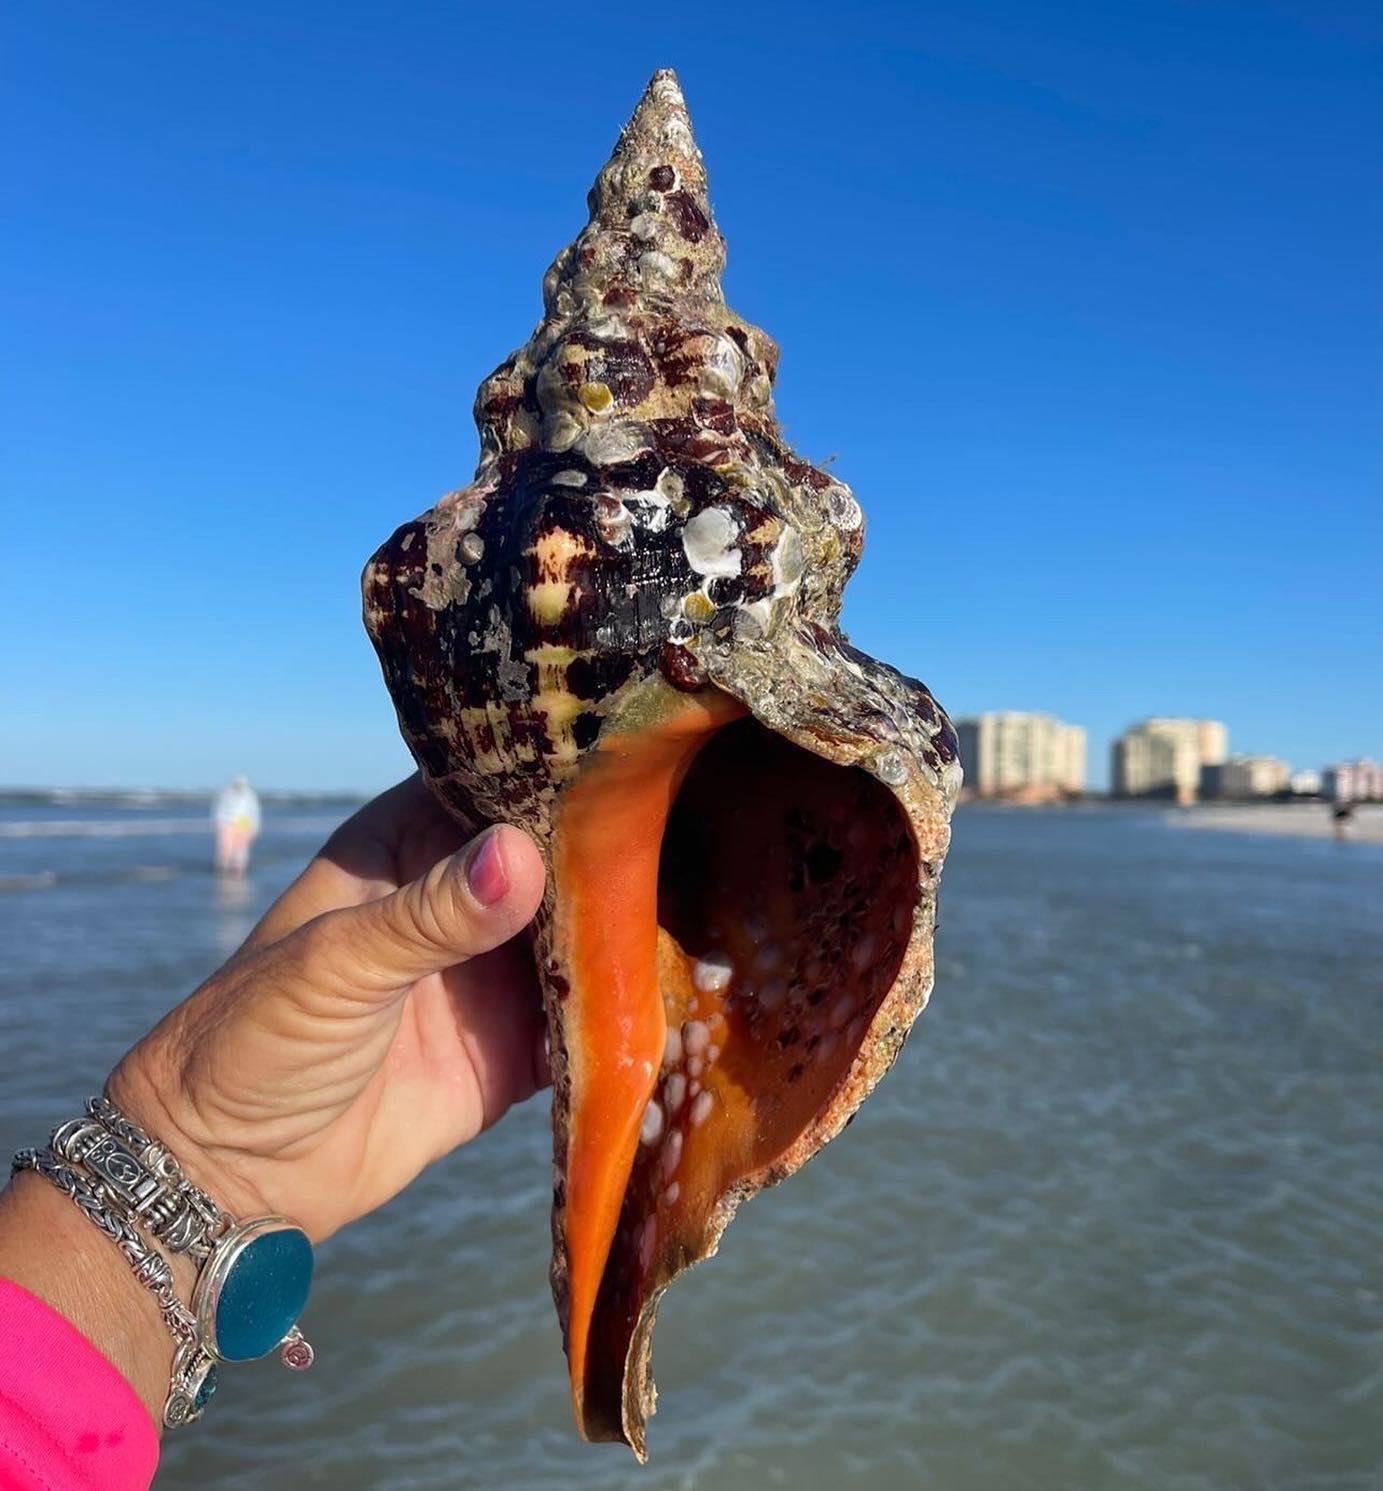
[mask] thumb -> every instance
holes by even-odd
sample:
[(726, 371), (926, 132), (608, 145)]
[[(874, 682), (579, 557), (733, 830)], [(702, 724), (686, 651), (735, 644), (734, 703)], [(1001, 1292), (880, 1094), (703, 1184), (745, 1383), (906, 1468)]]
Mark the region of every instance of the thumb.
[(509, 940), (531, 920), (541, 900), (545, 872), (538, 850), (525, 833), (513, 827), (497, 826), (486, 831), (457, 853), (437, 863), (425, 875), (383, 898), (321, 916), (302, 930), (312, 945), (305, 952), (305, 963), (314, 969), (314, 982), (334, 985), (334, 991), (368, 998), (397, 992), (424, 977), (485, 953)]

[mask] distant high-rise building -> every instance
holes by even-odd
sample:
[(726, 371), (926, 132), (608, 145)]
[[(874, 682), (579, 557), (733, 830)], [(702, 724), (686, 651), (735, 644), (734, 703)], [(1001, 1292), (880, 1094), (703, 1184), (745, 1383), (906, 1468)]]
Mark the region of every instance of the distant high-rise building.
[(1196, 728), (1197, 746), (1202, 766), (1217, 765), (1225, 762), (1227, 758), (1227, 729), (1223, 723), (1211, 720), (1199, 720)]
[(958, 720), (957, 727), (966, 786), (979, 797), (1002, 797), (1034, 802), (1054, 800), (1083, 792), (1085, 768), (1085, 731), (1044, 714), (1003, 711)]
[(1219, 763), (1203, 763), (1200, 774), (1200, 793), (1202, 797), (1238, 800), (1272, 797), (1288, 786), (1290, 770), (1286, 762), (1272, 756), (1236, 754)]
[(1288, 784), (1291, 793), (1298, 796), (1316, 796), (1322, 793), (1322, 778), (1319, 772), (1309, 769), (1302, 769), (1291, 773)]
[(1327, 798), (1338, 803), (1383, 800), (1383, 766), (1366, 758), (1351, 762), (1343, 762), (1325, 768), (1322, 774), (1322, 792)]
[(1185, 804), (1196, 800), (1203, 765), (1216, 766), (1224, 764), (1227, 747), (1227, 730), (1219, 721), (1155, 717), (1129, 728), (1114, 742), (1111, 752), (1111, 792), (1118, 797), (1165, 796)]

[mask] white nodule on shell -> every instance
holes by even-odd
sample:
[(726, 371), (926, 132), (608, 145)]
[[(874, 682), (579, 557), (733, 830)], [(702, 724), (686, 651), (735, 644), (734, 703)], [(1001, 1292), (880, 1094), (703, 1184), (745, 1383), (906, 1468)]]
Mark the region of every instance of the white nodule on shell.
[(586, 473), (572, 468), (555, 473), (550, 479), (552, 484), (567, 487), (584, 487), (588, 480)]
[(877, 754), (872, 763), (872, 769), (877, 777), (890, 786), (902, 786), (907, 780), (907, 766), (900, 752), (894, 750), (886, 750)]
[(486, 509), (485, 500), (471, 500), (460, 503), (456, 508), (453, 519), (454, 528), (457, 533), (468, 532), (475, 528)]
[(713, 1043), (707, 1049), (705, 1059), (708, 1065), (714, 1064), (721, 1053), (721, 1047), (717, 1044)]
[(704, 1054), (710, 1043), (710, 1033), (707, 1024), (699, 1019), (685, 1022), (682, 1028), (682, 1040), (684, 1048), (689, 1057), (698, 1057)]
[(843, 531), (850, 532), (858, 529), (863, 520), (862, 510), (848, 487), (842, 484), (832, 486), (826, 490), (825, 497), (828, 512), (835, 525)]
[(664, 1128), (664, 1116), (662, 1108), (655, 1099), (650, 1101), (645, 1108), (640, 1127), (640, 1141), (646, 1145), (655, 1144), (662, 1135)]
[(596, 526), (601, 538), (613, 547), (629, 542), (632, 538), (632, 519), (629, 512), (619, 500), (607, 495), (596, 498)]
[(693, 1078), (688, 1085), (687, 1091), (690, 1097), (694, 1099), (702, 1091), (702, 1083), (697, 1079)]
[(685, 155), (692, 153), (696, 148), (689, 126), (685, 119), (673, 113), (664, 123), (661, 132), (662, 141), (674, 152)]
[(680, 1196), (680, 1183), (675, 1181), (666, 1188), (664, 1200), (669, 1205), (675, 1205)]
[(644, 1223), (639, 1236), (638, 1253), (641, 1266), (647, 1268), (652, 1260), (656, 1245), (657, 1233), (657, 1225), (656, 1216), (649, 1216)]
[(629, 231), (636, 238), (645, 242), (652, 241), (658, 236), (660, 224), (658, 214), (651, 212), (644, 212), (637, 215), (629, 224)]
[(584, 330), (587, 335), (599, 341), (605, 342), (626, 341), (632, 336), (631, 327), (618, 315), (608, 312), (590, 315), (585, 323)]
[(662, 1170), (665, 1179), (671, 1179), (680, 1164), (684, 1140), (682, 1132), (675, 1128), (668, 1135), (662, 1154)]
[(603, 467), (631, 460), (650, 447), (647, 435), (641, 426), (630, 421), (594, 423), (580, 439), (577, 447), (594, 466)]
[(730, 984), (734, 975), (734, 969), (728, 955), (719, 951), (709, 951), (697, 960), (692, 973), (692, 982), (697, 991), (703, 993), (722, 993)]
[(698, 1056), (691, 1056), (687, 1062), (687, 1073), (693, 1078), (699, 1078), (704, 1068), (704, 1061), (702, 1057)]
[(739, 576), (742, 568), (742, 554), (737, 546), (738, 526), (732, 513), (726, 507), (708, 507), (687, 522), (683, 530), (682, 539), (688, 563), (695, 572), (705, 577)]
[(664, 1087), (664, 1096), (669, 1115), (675, 1116), (680, 1110), (686, 1097), (686, 1077), (680, 1072), (673, 1072), (666, 1080)]
[(570, 412), (564, 409), (559, 409), (544, 420), (542, 431), (542, 445), (547, 451), (558, 452), (570, 449), (582, 432), (583, 426)]
[(743, 358), (739, 348), (728, 336), (718, 336), (703, 363), (699, 377), (699, 389), (705, 395), (733, 400), (743, 374)]
[(820, 1041), (815, 1052), (815, 1058), (819, 1063), (824, 1063), (832, 1057), (838, 1044), (838, 1035), (828, 1032)]
[(772, 571), (775, 588), (778, 592), (789, 592), (795, 590), (800, 582), (805, 568), (805, 561), (799, 535), (794, 528), (788, 527), (783, 532), (778, 544), (773, 552)]
[(681, 1036), (679, 1028), (673, 1025), (669, 1025), (666, 1033), (663, 1060), (663, 1065), (670, 1068), (680, 1065), (683, 1053)]
[[(634, 493), (626, 497), (625, 501), (636, 521), (650, 532), (659, 534), (667, 529), (670, 519), (670, 502), (656, 491)], [(680, 599), (667, 598), (660, 603), (660, 609), (669, 603), (680, 611)]]
[(745, 603), (736, 608), (734, 616), (735, 635), (747, 640), (756, 640), (770, 634), (773, 628), (774, 614), (772, 601), (766, 596), (754, 601)]
[(693, 1101), (689, 1114), (689, 1121), (694, 1126), (701, 1126), (709, 1117), (715, 1104), (712, 1094), (708, 1091), (702, 1091)]
[(840, 1029), (848, 1023), (855, 1003), (849, 994), (842, 994), (833, 1002), (829, 1015), (829, 1024), (832, 1029)]
[(638, 267), (642, 275), (672, 281), (676, 276), (676, 267), (672, 259), (666, 254), (657, 250), (642, 253), (638, 260)]
[(787, 994), (787, 985), (786, 980), (780, 977), (774, 977), (767, 980), (759, 991), (758, 998), (760, 1006), (765, 1010), (772, 1011), (780, 1007), (785, 1001)]

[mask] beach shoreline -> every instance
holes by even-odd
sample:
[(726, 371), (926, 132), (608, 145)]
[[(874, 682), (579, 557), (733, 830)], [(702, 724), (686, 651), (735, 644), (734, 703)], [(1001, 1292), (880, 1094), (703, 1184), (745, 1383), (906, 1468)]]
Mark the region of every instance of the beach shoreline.
[[(1322, 802), (1293, 803), (1206, 804), (1167, 810), (1163, 818), (1170, 826), (1191, 829), (1327, 839), (1337, 836), (1332, 804)], [(1349, 842), (1383, 843), (1383, 804), (1358, 805), (1347, 825), (1346, 837)]]

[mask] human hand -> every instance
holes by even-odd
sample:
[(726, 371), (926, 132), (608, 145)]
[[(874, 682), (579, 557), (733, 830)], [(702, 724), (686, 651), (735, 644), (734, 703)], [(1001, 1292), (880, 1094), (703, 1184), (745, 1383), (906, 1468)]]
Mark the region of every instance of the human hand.
[(113, 1102), (167, 1147), (221, 1207), (241, 1217), (274, 1212), (292, 1217), (316, 1242), (392, 1197), (430, 1163), (483, 1130), (547, 1082), (541, 1002), (528, 946), (515, 938), (541, 901), (544, 871), (535, 845), (517, 828), (493, 828), (463, 847), (464, 835), (415, 776), (374, 800), (344, 825), (266, 915), (239, 952), (124, 1057), (106, 1085)]

